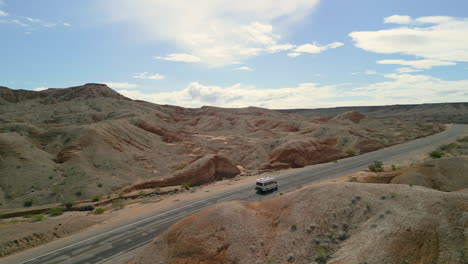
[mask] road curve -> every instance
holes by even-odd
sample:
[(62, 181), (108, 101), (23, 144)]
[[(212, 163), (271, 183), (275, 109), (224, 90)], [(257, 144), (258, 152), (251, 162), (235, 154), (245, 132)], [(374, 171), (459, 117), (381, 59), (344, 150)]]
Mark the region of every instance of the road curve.
[[(110, 230), (101, 231), (102, 233), (87, 237), (80, 238), (80, 241), (67, 242), (62, 244), (49, 244), (8, 257), (0, 260), (0, 263), (9, 264), (17, 263), (26, 264), (54, 264), (58, 263), (69, 264), (81, 264), (102, 263), (143, 245), (147, 243), (170, 226), (181, 219), (211, 205), (221, 202), (235, 200), (255, 201), (265, 199), (266, 197), (255, 193), (252, 186), (245, 186), (240, 188), (232, 189), (221, 194), (217, 194), (204, 199), (196, 200), (173, 209), (147, 217), (138, 221)], [(468, 126), (462, 125), (451, 125), (443, 132), (428, 137), (422, 138), (406, 143), (357, 156), (340, 160), (336, 163), (329, 163), (318, 166), (313, 166), (300, 171), (282, 175), (277, 178), (281, 191), (285, 192), (295, 189), (299, 186), (316, 180), (335, 177), (359, 171), (366, 167), (375, 160), (382, 161), (400, 159), (411, 153), (429, 151), (439, 144), (458, 138), (467, 131)]]

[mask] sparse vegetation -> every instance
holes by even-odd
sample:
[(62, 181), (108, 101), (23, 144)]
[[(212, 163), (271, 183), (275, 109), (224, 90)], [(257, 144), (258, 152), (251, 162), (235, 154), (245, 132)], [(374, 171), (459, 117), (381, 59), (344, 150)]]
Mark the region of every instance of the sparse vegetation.
[(102, 188), (103, 186), (103, 184), (102, 183), (98, 183), (97, 186), (98, 188)]
[(144, 196), (147, 195), (147, 192), (143, 190), (140, 190), (139, 193), (140, 196)]
[(431, 158), (436, 159), (441, 158), (443, 155), (443, 153), (439, 151), (433, 151), (429, 154)]
[(345, 153), (348, 155), (353, 156), (357, 155), (356, 154), (356, 152), (354, 150), (350, 149), (348, 149), (348, 151), (347, 149)]
[(58, 216), (63, 214), (63, 210), (59, 208), (53, 208), (49, 210), (48, 213), (51, 216)]
[(320, 264), (326, 263), (328, 259), (328, 255), (326, 249), (322, 247), (318, 247), (320, 248), (317, 248), (315, 256), (315, 261), (319, 263)]
[(94, 211), (95, 214), (101, 214), (105, 212), (105, 209), (103, 208), (96, 208)]
[(392, 164), (391, 167), (392, 171), (396, 171), (397, 169), (396, 165)]
[(44, 219), (44, 216), (39, 214), (35, 215), (33, 215), (31, 216), (32, 222), (36, 222), (41, 221)]
[(82, 196), (82, 191), (81, 190), (76, 192), (75, 191), (75, 196), (80, 197)]
[(349, 181), (352, 182), (356, 182), (357, 181), (357, 177), (351, 177)]
[(31, 198), (27, 198), (29, 199), (25, 199), (23, 202), (23, 206), (26, 207), (31, 207), (33, 204), (33, 199)]
[(113, 200), (112, 203), (112, 207), (115, 209), (123, 209), (124, 207), (124, 203), (123, 205), (124, 200), (122, 199), (115, 199), (117, 200)]
[(373, 172), (382, 172), (383, 170), (383, 162), (379, 161), (374, 161), (374, 163), (368, 166), (369, 170)]
[(191, 188), (190, 184), (188, 183), (182, 183), (182, 185), (186, 190), (190, 190)]
[(65, 206), (66, 209), (69, 210), (72, 208), (73, 204), (73, 202), (71, 201), (65, 201), (67, 202), (63, 202), (62, 205)]
[(95, 202), (99, 201), (101, 196), (99, 195), (95, 195), (92, 199), (93, 202)]
[(90, 205), (87, 205), (79, 207), (79, 211), (92, 211), (94, 210), (94, 206)]

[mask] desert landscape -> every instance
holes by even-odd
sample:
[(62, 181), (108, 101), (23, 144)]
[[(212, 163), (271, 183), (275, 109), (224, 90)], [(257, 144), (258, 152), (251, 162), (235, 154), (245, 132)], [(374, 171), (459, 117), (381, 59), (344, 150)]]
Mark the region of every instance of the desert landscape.
[(441, 147), (440, 151), (445, 157), (431, 158), (408, 167), (384, 166), (381, 172), (368, 170), (327, 182), (313, 183), (300, 189), (263, 202), (249, 202), (237, 201), (215, 205), (184, 219), (170, 228), (125, 263), (130, 264), (171, 263), (320, 263), (468, 263), (467, 235), (468, 227), (468, 176), (468, 136), (453, 143)]
[(468, 264), (468, 1), (454, 0), (331, 1), (319, 0), (215, 0), (190, 1), (176, 0), (108, 0), (62, 1), (0, 0), (0, 110), (0, 264)]
[(102, 84), (87, 84), (82, 86), (60, 89), (49, 89), (39, 92), (11, 89), (0, 86), (0, 173), (5, 176), (0, 178), (0, 203), (2, 208), (13, 208), (87, 200), (117, 192), (153, 187), (164, 187), (185, 184), (194, 186), (242, 174), (253, 174), (264, 171), (306, 166), (364, 153), (433, 134), (443, 130), (444, 126), (440, 123), (374, 119), (353, 111), (331, 116), (289, 114), (254, 107), (235, 109), (208, 107), (194, 109), (130, 100)]

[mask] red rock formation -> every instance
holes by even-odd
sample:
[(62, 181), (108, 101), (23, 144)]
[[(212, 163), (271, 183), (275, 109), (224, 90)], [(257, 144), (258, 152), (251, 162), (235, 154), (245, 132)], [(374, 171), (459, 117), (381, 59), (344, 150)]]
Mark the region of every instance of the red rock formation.
[(223, 156), (211, 154), (195, 161), (183, 169), (177, 172), (173, 175), (164, 179), (153, 180), (132, 186), (126, 189), (126, 191), (133, 191), (131, 190), (159, 187), (163, 187), (177, 185), (181, 183), (187, 183), (191, 185), (199, 185), (211, 182), (225, 178), (231, 178), (239, 174), (240, 170), (230, 160)]
[(288, 167), (295, 168), (329, 161), (337, 159), (342, 155), (335, 147), (337, 140), (331, 138), (326, 140), (314, 140), (316, 139), (300, 140), (287, 142), (275, 149), (270, 155), (270, 159), (269, 163), (263, 165), (263, 169), (279, 169)]

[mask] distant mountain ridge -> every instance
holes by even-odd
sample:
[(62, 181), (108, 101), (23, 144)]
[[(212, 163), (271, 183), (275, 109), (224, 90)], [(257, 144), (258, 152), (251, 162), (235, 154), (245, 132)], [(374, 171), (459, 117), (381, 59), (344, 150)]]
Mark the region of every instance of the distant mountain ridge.
[(305, 109), (277, 109), (277, 111), (285, 113), (292, 113), (306, 115), (311, 115), (334, 116), (350, 111), (356, 111), (367, 116), (374, 118), (387, 118), (405, 120), (413, 120), (434, 122), (451, 123), (468, 124), (468, 102), (459, 102), (457, 103), (443, 103), (421, 104), (399, 105), (373, 106), (359, 106), (343, 107), (327, 108)]
[(87, 99), (95, 97), (105, 97), (126, 100), (130, 100), (130, 99), (113, 90), (104, 84), (93, 83), (89, 83), (82, 86), (71, 87), (62, 89), (58, 88), (50, 88), (42, 91), (16, 90), (0, 86), (0, 98), (7, 103), (17, 103), (25, 100), (40, 99), (44, 99), (43, 103), (52, 103), (55, 101), (67, 101), (80, 98), (83, 99)]

